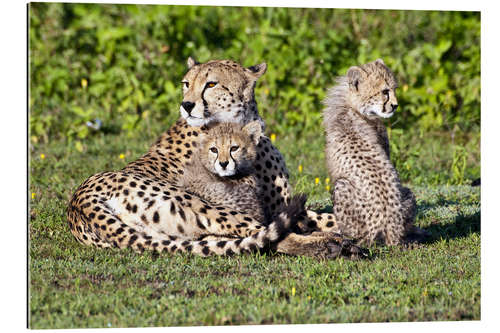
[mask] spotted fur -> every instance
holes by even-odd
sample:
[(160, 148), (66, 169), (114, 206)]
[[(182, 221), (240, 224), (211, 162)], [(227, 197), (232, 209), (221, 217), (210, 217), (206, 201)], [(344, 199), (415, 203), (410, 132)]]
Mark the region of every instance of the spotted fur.
[[(337, 255), (331, 248), (338, 240), (327, 235), (311, 237), (289, 233), (281, 238), (282, 229), (288, 226), (294, 214), (305, 215), (292, 208), (301, 200), (291, 201), (287, 169), (282, 156), (266, 136), (261, 135), (255, 149), (253, 168), (263, 211), (276, 218), (271, 222), (255, 218), (255, 212), (246, 212), (206, 199), (187, 190), (180, 182), (185, 173), (186, 167), (196, 159), (196, 153), (209, 129), (212, 122), (230, 122), (244, 125), (256, 120), (264, 130), (264, 124), (258, 113), (254, 93), (255, 82), (266, 71), (266, 65), (262, 64), (246, 68), (230, 60), (216, 60), (200, 65), (190, 58), (188, 62), (189, 69), (184, 78), (184, 98), (180, 108), (181, 118), (154, 143), (146, 154), (119, 171), (99, 173), (90, 177), (76, 190), (69, 203), (68, 210), (68, 220), (71, 233), (82, 243), (104, 248), (108, 247), (131, 248), (137, 251), (152, 250), (171, 252), (190, 252), (200, 255), (225, 255), (260, 248), (279, 239), (275, 250), (284, 253), (330, 257)], [(302, 248), (297, 249), (297, 244), (302, 244)], [(316, 213), (308, 211), (307, 215)]]
[(269, 211), (266, 213), (260, 198), (258, 180), (255, 176), (254, 164), (256, 157), (256, 148), (261, 136), (261, 125), (256, 120), (244, 126), (233, 123), (218, 123), (211, 127), (202, 139), (201, 145), (196, 154), (198, 158), (191, 163), (186, 165), (185, 171), (180, 181), (183, 188), (205, 199), (211, 203), (225, 206), (236, 211), (244, 211), (251, 215), (257, 221), (267, 221), (270, 217)]
[(333, 198), (335, 219), (340, 232), (355, 238), (364, 244), (371, 244), (377, 241), (390, 245), (401, 244), (406, 234), (412, 229), (416, 210), (415, 197), (411, 191), (401, 185), (398, 174), (390, 160), (389, 151), (389, 143), (386, 129), (380, 118), (386, 118), (393, 115), (397, 107), (395, 91), (397, 84), (395, 76), (387, 67), (381, 59), (361, 66), (350, 67), (346, 76), (342, 76), (337, 79), (337, 85), (331, 89), (325, 102), (324, 119), (324, 126), (326, 130), (326, 156), (329, 173), (334, 183)]

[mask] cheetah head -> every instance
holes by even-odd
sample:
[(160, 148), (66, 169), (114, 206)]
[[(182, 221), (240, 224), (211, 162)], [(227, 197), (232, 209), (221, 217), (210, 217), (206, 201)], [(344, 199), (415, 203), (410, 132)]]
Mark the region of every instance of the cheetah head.
[(264, 124), (258, 113), (254, 95), (254, 90), (257, 79), (265, 73), (268, 66), (264, 63), (246, 68), (231, 60), (215, 60), (200, 64), (190, 57), (187, 62), (188, 70), (182, 81), (183, 87), (183, 101), (180, 107), (180, 113), (190, 126), (202, 126), (214, 122), (231, 122), (243, 125), (254, 120), (260, 120), (262, 127)]
[(221, 177), (228, 177), (238, 175), (246, 175), (252, 172), (256, 156), (256, 146), (260, 139), (262, 132), (261, 122), (253, 121), (242, 127), (241, 125), (233, 123), (224, 123), (216, 124), (209, 129), (207, 133), (203, 134), (199, 156), (203, 165), (208, 171)]
[(354, 66), (349, 69), (347, 73), (347, 79), (349, 86), (349, 102), (353, 108), (357, 110), (362, 114), (369, 117), (377, 116), (384, 118), (388, 118), (393, 115), (398, 106), (395, 90), (397, 87), (397, 82), (395, 76), (385, 64), (381, 58), (375, 61), (361, 66)]

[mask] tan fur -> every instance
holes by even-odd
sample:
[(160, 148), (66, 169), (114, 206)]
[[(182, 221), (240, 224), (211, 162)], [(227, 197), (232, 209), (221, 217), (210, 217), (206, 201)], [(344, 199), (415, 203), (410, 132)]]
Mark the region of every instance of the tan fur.
[[(137, 251), (150, 250), (173, 252), (189, 252), (199, 255), (228, 255), (262, 248), (281, 238), (283, 227), (290, 223), (291, 215), (285, 212), (291, 201), (287, 169), (282, 156), (267, 137), (260, 135), (253, 166), (261, 203), (263, 210), (273, 217), (273, 223), (256, 219), (255, 212), (238, 211), (221, 203), (214, 203), (187, 190), (180, 182), (187, 166), (194, 161), (203, 137), (209, 131), (211, 122), (231, 122), (244, 125), (256, 120), (263, 130), (264, 124), (258, 113), (254, 93), (255, 81), (266, 71), (266, 65), (262, 64), (246, 68), (230, 60), (216, 60), (200, 65), (190, 58), (188, 62), (189, 69), (184, 78), (184, 98), (181, 108), (181, 118), (152, 145), (148, 152), (119, 171), (98, 173), (88, 178), (74, 193), (68, 207), (68, 220), (71, 231), (78, 241), (84, 244), (105, 247), (131, 248)], [(323, 252), (325, 257), (331, 256), (332, 250), (326, 243), (336, 241), (325, 234), (321, 243), (317, 238), (301, 237), (305, 250), (300, 254), (313, 255)], [(332, 216), (307, 211), (307, 215), (313, 214), (319, 227), (323, 221), (329, 229), (335, 228)], [(297, 243), (289, 241), (291, 236), (283, 239), (284, 245), (278, 251), (294, 253), (288, 245)], [(190, 106), (191, 117), (184, 108)]]
[(377, 241), (390, 245), (401, 244), (406, 234), (413, 226), (416, 208), (415, 198), (410, 190), (401, 186), (398, 174), (390, 160), (388, 139), (386, 129), (380, 118), (391, 117), (397, 106), (395, 91), (397, 83), (393, 74), (380, 59), (370, 63), (349, 68), (346, 76), (338, 77), (336, 86), (331, 89), (325, 102), (324, 119), (324, 126), (326, 130), (326, 157), (328, 169), (334, 185), (333, 198), (335, 219), (341, 232), (367, 245)]
[(253, 166), (256, 158), (256, 148), (261, 136), (261, 125), (256, 121), (243, 126), (233, 123), (222, 123), (214, 125), (202, 138), (202, 142), (196, 154), (198, 158), (187, 164), (179, 183), (188, 191), (208, 201), (212, 204), (221, 205), (234, 210), (247, 212), (257, 221), (265, 221), (270, 218), (264, 211), (263, 205), (259, 199), (258, 182), (255, 176), (255, 170)]
[(264, 122), (258, 114), (254, 96), (254, 89), (257, 79), (266, 72), (267, 67), (265, 63), (245, 68), (235, 62), (228, 60), (221, 61), (217, 60), (210, 61), (204, 64), (199, 64), (190, 57), (188, 63), (189, 70), (182, 80), (184, 97), (180, 109), (181, 114), (191, 126), (201, 126), (213, 121), (220, 122), (231, 122), (243, 124), (256, 120), (264, 127)]

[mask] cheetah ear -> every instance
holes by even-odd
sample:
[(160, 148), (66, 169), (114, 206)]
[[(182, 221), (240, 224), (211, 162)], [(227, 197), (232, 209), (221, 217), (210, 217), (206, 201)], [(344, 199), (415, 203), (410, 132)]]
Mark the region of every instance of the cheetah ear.
[(245, 125), (242, 129), (242, 131), (247, 134), (254, 143), (254, 144), (258, 144), (260, 140), (260, 138), (262, 134), (262, 127), (259, 121), (253, 121)]
[(380, 58), (378, 59), (377, 60), (376, 58), (375, 63), (378, 64), (385, 66), (385, 65), (384, 61)]
[(267, 68), (267, 64), (264, 62), (265, 63), (258, 64), (247, 68), (250, 72), (252, 76), (256, 79), (260, 77), (266, 72)]
[(358, 86), (362, 79), (362, 75), (361, 70), (359, 67), (355, 66), (352, 67), (351, 66), (347, 72), (347, 75), (349, 86), (357, 91), (358, 91)]
[(194, 66), (199, 64), (194, 58), (190, 56), (187, 60), (187, 65), (189, 70), (190, 69)]

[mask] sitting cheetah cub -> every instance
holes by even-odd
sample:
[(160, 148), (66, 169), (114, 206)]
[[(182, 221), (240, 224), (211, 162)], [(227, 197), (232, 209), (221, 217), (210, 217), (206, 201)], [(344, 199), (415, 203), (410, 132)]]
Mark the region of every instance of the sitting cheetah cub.
[(261, 122), (253, 121), (244, 126), (234, 123), (221, 123), (209, 125), (209, 130), (201, 139), (201, 144), (197, 152), (198, 158), (186, 166), (181, 182), (185, 189), (215, 205), (223, 205), (237, 211), (245, 211), (258, 221), (270, 221), (269, 213), (264, 211), (263, 205), (259, 199), (258, 188), (253, 166), (256, 158), (256, 148), (262, 133)]
[(378, 60), (364, 65), (351, 67), (345, 76), (337, 77), (337, 85), (330, 89), (325, 102), (324, 119), (323, 123), (326, 131), (326, 159), (330, 176), (335, 183), (332, 198), (335, 217), (342, 232), (356, 239), (362, 244), (370, 245), (376, 242), (392, 245), (401, 244), (409, 234), (425, 236), (424, 232), (413, 225), (416, 212), (416, 204), (414, 195), (408, 188), (402, 187), (398, 174), (390, 160), (389, 143), (386, 128), (380, 118), (388, 118), (393, 115), (398, 105), (395, 93), (397, 85), (395, 76), (382, 60)]

